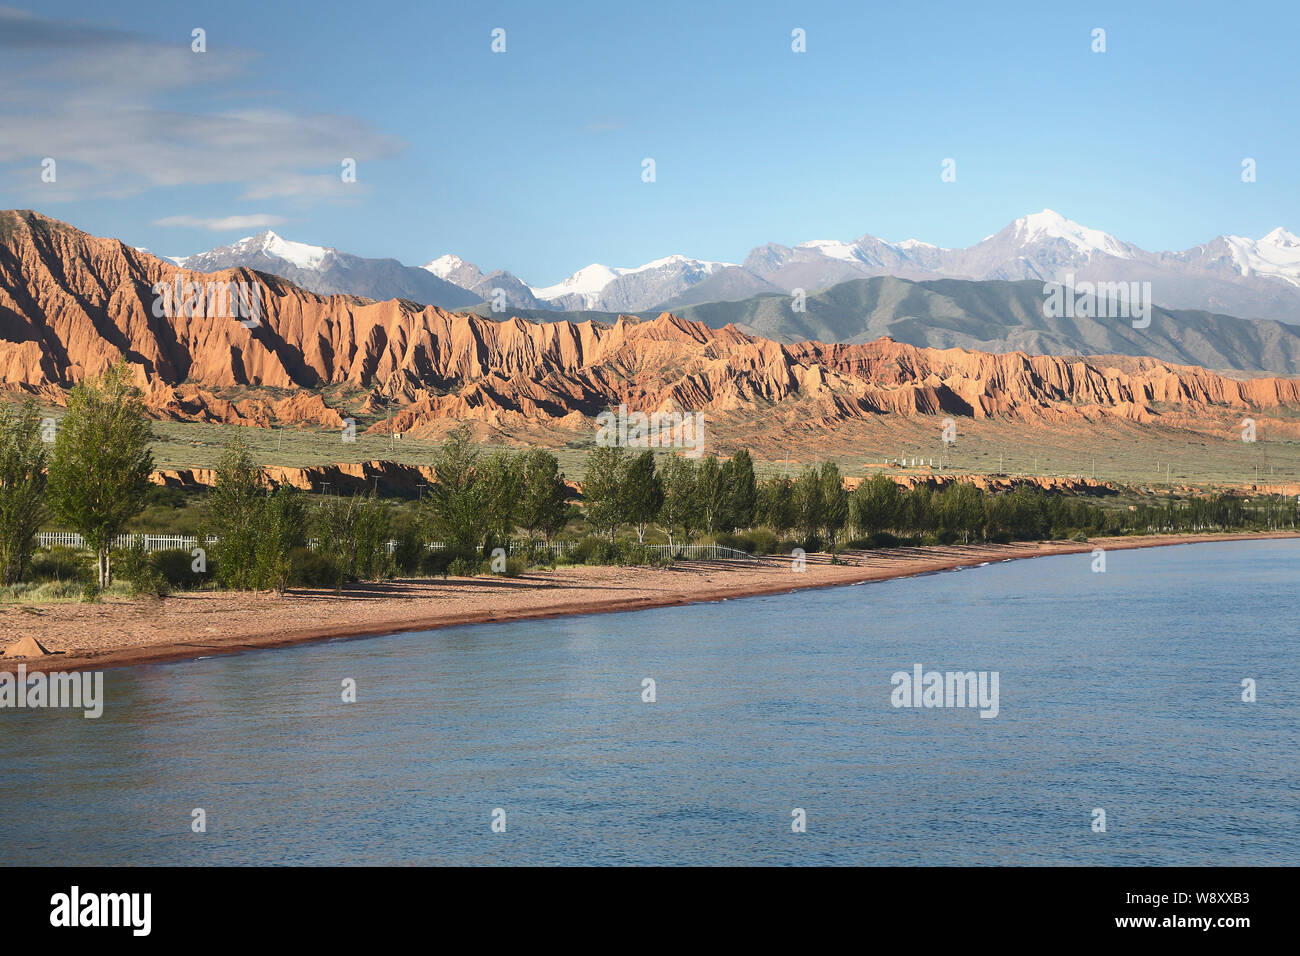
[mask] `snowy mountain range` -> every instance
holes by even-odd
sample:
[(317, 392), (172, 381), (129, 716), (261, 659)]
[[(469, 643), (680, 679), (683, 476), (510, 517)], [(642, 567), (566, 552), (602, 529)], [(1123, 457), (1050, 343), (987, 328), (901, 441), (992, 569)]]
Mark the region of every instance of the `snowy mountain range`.
[(1154, 301), (1169, 308), (1198, 309), (1300, 324), (1300, 238), (1280, 227), (1259, 239), (1225, 235), (1182, 252), (1149, 252), (1108, 233), (1084, 226), (1048, 209), (1019, 219), (973, 246), (951, 250), (913, 239), (892, 243), (867, 234), (853, 241), (815, 240), (787, 246), (772, 243), (753, 249), (741, 265), (673, 255), (631, 268), (592, 264), (549, 286), (532, 286), (505, 270), (487, 272), (455, 255), (443, 255), (417, 268), (389, 259), (367, 259), (323, 247), (294, 242), (268, 232), (173, 262), (200, 272), (240, 265), (277, 274), (318, 293), (347, 293), (380, 299), (397, 297), (453, 309), (498, 298), (506, 308), (569, 311), (634, 312), (707, 303), (739, 301), (765, 292), (787, 294), (799, 288), (811, 292), (853, 279), (886, 275), (922, 281), (937, 278), (1060, 281), (1072, 273), (1077, 281), (1151, 281)]
[(483, 301), (484, 297), (461, 285), (449, 282), (426, 270), (407, 266), (394, 259), (375, 259), (359, 257), (330, 248), (286, 240), (273, 232), (268, 231), (196, 255), (170, 259), (182, 268), (198, 272), (210, 272), (228, 268), (245, 267), (281, 276), (310, 291), (322, 294), (351, 294), (379, 300), (401, 298), (452, 309), (465, 307)]

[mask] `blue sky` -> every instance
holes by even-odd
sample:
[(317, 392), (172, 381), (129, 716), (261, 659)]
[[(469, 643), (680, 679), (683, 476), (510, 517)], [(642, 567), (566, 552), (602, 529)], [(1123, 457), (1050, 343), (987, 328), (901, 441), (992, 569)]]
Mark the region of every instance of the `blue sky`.
[[(0, 207), (33, 207), (89, 231), (178, 256), (232, 241), (268, 225), (288, 238), (418, 265), (446, 251), (544, 286), (593, 261), (626, 267), (672, 253), (737, 262), (760, 243), (873, 235), (963, 247), (1045, 206), (1149, 249), (1182, 249), (1225, 233), (1259, 237), (1279, 224), (1300, 232), (1300, 94), (1294, 44), (1300, 17), (1294, 2), (1233, 7), (1208, 3), (975, 4), (965, 3), (444, 3), (80, 2), (10, 0), (0, 19)], [(342, 158), (357, 158), (357, 183), (340, 182)], [(194, 27), (207, 30), (207, 53), (190, 51)], [(1245, 156), (1257, 160), (1257, 182), (1240, 181)], [(506, 53), (491, 53), (491, 30), (506, 30)], [(1091, 30), (1105, 28), (1107, 52), (1092, 53)], [(56, 183), (39, 178), (45, 156), (57, 160)], [(793, 28), (806, 30), (807, 53), (791, 52)], [(941, 161), (956, 159), (957, 182), (941, 182)], [(645, 156), (656, 161), (656, 182), (640, 179)]]

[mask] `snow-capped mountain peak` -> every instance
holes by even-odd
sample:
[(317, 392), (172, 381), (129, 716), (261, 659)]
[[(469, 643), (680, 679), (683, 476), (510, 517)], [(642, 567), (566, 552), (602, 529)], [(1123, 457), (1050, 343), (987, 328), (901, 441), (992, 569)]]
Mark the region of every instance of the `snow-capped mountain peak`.
[(832, 259), (849, 262), (856, 262), (860, 260), (855, 244), (836, 240), (812, 240), (796, 244), (795, 249), (810, 250)]
[(232, 253), (251, 255), (259, 252), (270, 258), (277, 258), (303, 269), (318, 269), (333, 250), (326, 248), (284, 239), (273, 231), (268, 230), (256, 235), (242, 238), (227, 248)]
[(532, 288), (532, 292), (537, 298), (545, 300), (559, 298), (566, 295), (597, 296), (604, 287), (627, 271), (597, 263), (593, 263), (581, 269), (554, 285), (540, 288)]
[(479, 280), (483, 278), (483, 273), (476, 265), (452, 254), (447, 254), (437, 258), (422, 266), (423, 269), (446, 281), (452, 282), (465, 287), (470, 287)]
[(1300, 246), (1300, 238), (1295, 235), (1284, 228), (1279, 226), (1267, 234), (1259, 240), (1260, 244), (1267, 244), (1280, 247), (1292, 248)]
[(1253, 275), (1275, 277), (1296, 285), (1300, 285), (1300, 239), (1284, 228), (1279, 226), (1258, 240), (1236, 236), (1223, 236), (1230, 249), (1234, 260), (1243, 277)]
[(1062, 240), (1077, 249), (1090, 254), (1096, 252), (1121, 258), (1132, 258), (1132, 250), (1125, 243), (1108, 233), (1086, 227), (1063, 216), (1051, 209), (1045, 209), (1040, 212), (1017, 219), (1010, 225), (1016, 242), (1021, 245), (1027, 245), (1046, 240)]
[(731, 263), (698, 260), (678, 253), (629, 268), (612, 267), (597, 263), (589, 265), (551, 286), (530, 289), (535, 298), (567, 308), (595, 309), (598, 304), (605, 308), (627, 308), (648, 296), (655, 301), (662, 301), (724, 268), (735, 268)]
[(511, 308), (624, 313), (739, 299), (779, 291), (818, 289), (855, 279), (889, 275), (909, 280), (939, 279), (1060, 281), (1071, 273), (1084, 278), (1159, 277), (1165, 306), (1212, 309), (1295, 322), (1300, 295), (1300, 237), (1280, 226), (1257, 239), (1225, 234), (1186, 251), (1151, 253), (1105, 232), (1084, 226), (1048, 208), (1015, 220), (976, 245), (950, 249), (912, 238), (892, 243), (869, 234), (847, 241), (820, 238), (791, 246), (769, 243), (751, 250), (742, 266), (673, 254), (627, 269), (594, 262), (550, 286), (532, 287), (504, 269), (483, 274), (476, 265), (454, 254), (441, 255), (419, 267), (406, 267), (391, 259), (364, 259), (329, 248), (290, 241), (269, 230), (208, 252), (172, 260), (182, 267), (201, 272), (241, 266), (277, 273), (322, 295), (343, 292), (375, 298), (398, 297), (453, 308), (504, 298)]
[(422, 268), (442, 278), (446, 279), (451, 274), (466, 265), (465, 261), (459, 257), (451, 254), (445, 254), (426, 263)]
[(665, 267), (678, 266), (703, 272), (706, 274), (735, 264), (730, 263), (701, 260), (679, 254), (674, 254), (669, 256), (654, 260), (637, 267), (618, 270), (620, 275), (629, 275)]
[(189, 263), (199, 267), (215, 255), (242, 259), (258, 256), (283, 260), (299, 268), (313, 270), (320, 268), (327, 258), (335, 250), (284, 239), (275, 232), (268, 230), (255, 235), (244, 237), (227, 246), (184, 257), (173, 257), (171, 261), (184, 268)]

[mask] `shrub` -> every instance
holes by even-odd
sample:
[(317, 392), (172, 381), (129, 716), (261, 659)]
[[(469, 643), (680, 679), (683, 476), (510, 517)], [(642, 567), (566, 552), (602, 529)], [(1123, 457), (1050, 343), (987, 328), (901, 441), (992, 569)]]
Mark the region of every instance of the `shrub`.
[(523, 558), (515, 556), (506, 557), (505, 567), (504, 571), (498, 572), (493, 572), (491, 568), (491, 561), (485, 562), (480, 569), (483, 573), (493, 573), (503, 577), (514, 578), (520, 577), (526, 569), (527, 565)]
[(395, 535), (395, 546), (392, 556), (393, 567), (399, 573), (411, 575), (421, 572), (425, 550), (425, 546), (416, 523), (412, 521), (402, 525)]
[(846, 547), (853, 549), (866, 549), (895, 548), (910, 543), (891, 533), (883, 531), (876, 531), (863, 538), (855, 539), (847, 543)]
[(601, 538), (587, 537), (582, 540), (574, 552), (575, 559), (589, 565), (617, 565), (623, 562), (623, 548), (616, 542)]
[(628, 542), (621, 549), (621, 557), (617, 563), (633, 565), (664, 566), (672, 564), (672, 557), (659, 551), (635, 542)]
[(755, 541), (751, 533), (724, 533), (713, 535), (713, 540), (717, 545), (754, 554)]
[(155, 567), (152, 557), (145, 549), (143, 542), (138, 539), (129, 547), (112, 552), (113, 556), (112, 562), (116, 567), (118, 575), (128, 583), (130, 596), (135, 597), (144, 595), (161, 597), (169, 593), (170, 589), (168, 583)]
[(780, 542), (776, 534), (768, 528), (760, 527), (750, 531), (749, 535), (753, 543), (753, 549), (750, 553), (757, 555), (764, 555), (774, 553), (780, 549)]
[(458, 556), (452, 558), (447, 566), (446, 575), (461, 577), (472, 577), (479, 573), (480, 569), (483, 567), (482, 563), (470, 557)]
[(93, 573), (90, 554), (85, 551), (64, 546), (55, 546), (46, 551), (39, 551), (33, 556), (31, 564), (31, 577), (37, 581), (69, 581), (82, 582), (90, 579)]
[(298, 490), (288, 486), (282, 486), (262, 502), (257, 515), (255, 551), (255, 586), (273, 588), (281, 595), (294, 579), (292, 553), (294, 549), (305, 545), (306, 507)]
[(305, 587), (334, 587), (339, 577), (338, 563), (332, 556), (304, 546), (291, 548), (289, 555), (292, 581)]
[(427, 576), (440, 576), (444, 578), (448, 576), (450, 563), (456, 559), (457, 555), (444, 549), (426, 551), (420, 560), (420, 572)]
[(157, 572), (150, 567), (146, 567), (137, 577), (127, 579), (130, 597), (146, 596), (163, 598), (171, 592), (171, 588), (167, 581)]
[(0, 407), (0, 582), (14, 584), (26, 577), (35, 548), (35, 535), (48, 513), (46, 502), (48, 451), (42, 439), (40, 417), (34, 399), (28, 398), (18, 411), (6, 404)]
[(154, 571), (172, 588), (191, 589), (201, 586), (205, 580), (205, 575), (193, 571), (193, 558), (190, 551), (182, 549), (165, 549), (150, 554), (150, 563)]
[(115, 573), (128, 582), (144, 576), (150, 570), (149, 563), (149, 555), (141, 541), (137, 539), (133, 544), (123, 549), (115, 549), (111, 551), (111, 564)]
[(20, 582), (10, 585), (0, 585), (0, 602), (38, 603), (79, 597), (82, 585), (78, 582), (60, 581), (48, 581), (40, 583)]
[(390, 523), (389, 504), (373, 494), (326, 498), (317, 504), (314, 515), (314, 525), (319, 550), (336, 558), (338, 571), (335, 586), (340, 589), (345, 581), (357, 579), (379, 579), (390, 575), (391, 557), (386, 548)]

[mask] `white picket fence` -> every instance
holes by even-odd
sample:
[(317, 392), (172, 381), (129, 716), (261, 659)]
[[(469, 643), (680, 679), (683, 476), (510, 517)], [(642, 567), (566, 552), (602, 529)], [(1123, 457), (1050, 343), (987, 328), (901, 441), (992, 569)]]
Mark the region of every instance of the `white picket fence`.
[(736, 549), (715, 544), (703, 545), (651, 545), (647, 548), (672, 557), (688, 560), (738, 560), (754, 562), (758, 562), (758, 558), (746, 552)]
[[(149, 552), (172, 549), (190, 550), (197, 545), (198, 539), (194, 536), (170, 534), (136, 534), (129, 533), (118, 535), (114, 540), (114, 547), (121, 549), (131, 547), (138, 541), (142, 541), (145, 550)], [(84, 539), (78, 532), (40, 532), (36, 536), (38, 546), (44, 548), (59, 546), (81, 549), (86, 547)]]
[[(756, 562), (757, 558), (743, 551), (715, 544), (700, 545), (648, 545), (647, 549), (678, 559), (693, 560), (736, 560)], [(195, 536), (172, 534), (149, 534), (129, 533), (117, 536), (114, 541), (114, 548), (125, 549), (141, 542), (146, 552), (175, 549), (188, 551), (198, 546), (199, 540)], [(517, 554), (545, 550), (555, 557), (570, 553), (579, 546), (579, 541), (530, 542), (526, 539), (512, 539), (507, 546), (507, 554)], [(86, 547), (83, 537), (75, 532), (39, 532), (36, 537), (38, 546), (44, 549), (59, 546), (81, 549)], [(432, 542), (427, 545), (429, 550), (442, 550), (445, 546), (443, 542)], [(397, 542), (389, 540), (386, 549), (391, 553), (395, 550)], [(313, 539), (307, 543), (314, 546), (318, 543)]]
[(548, 544), (540, 541), (531, 544), (525, 539), (514, 539), (510, 542), (507, 554), (516, 554), (521, 553), (528, 554), (540, 551), (546, 551), (553, 557), (564, 555), (577, 548), (579, 541), (559, 541)]

